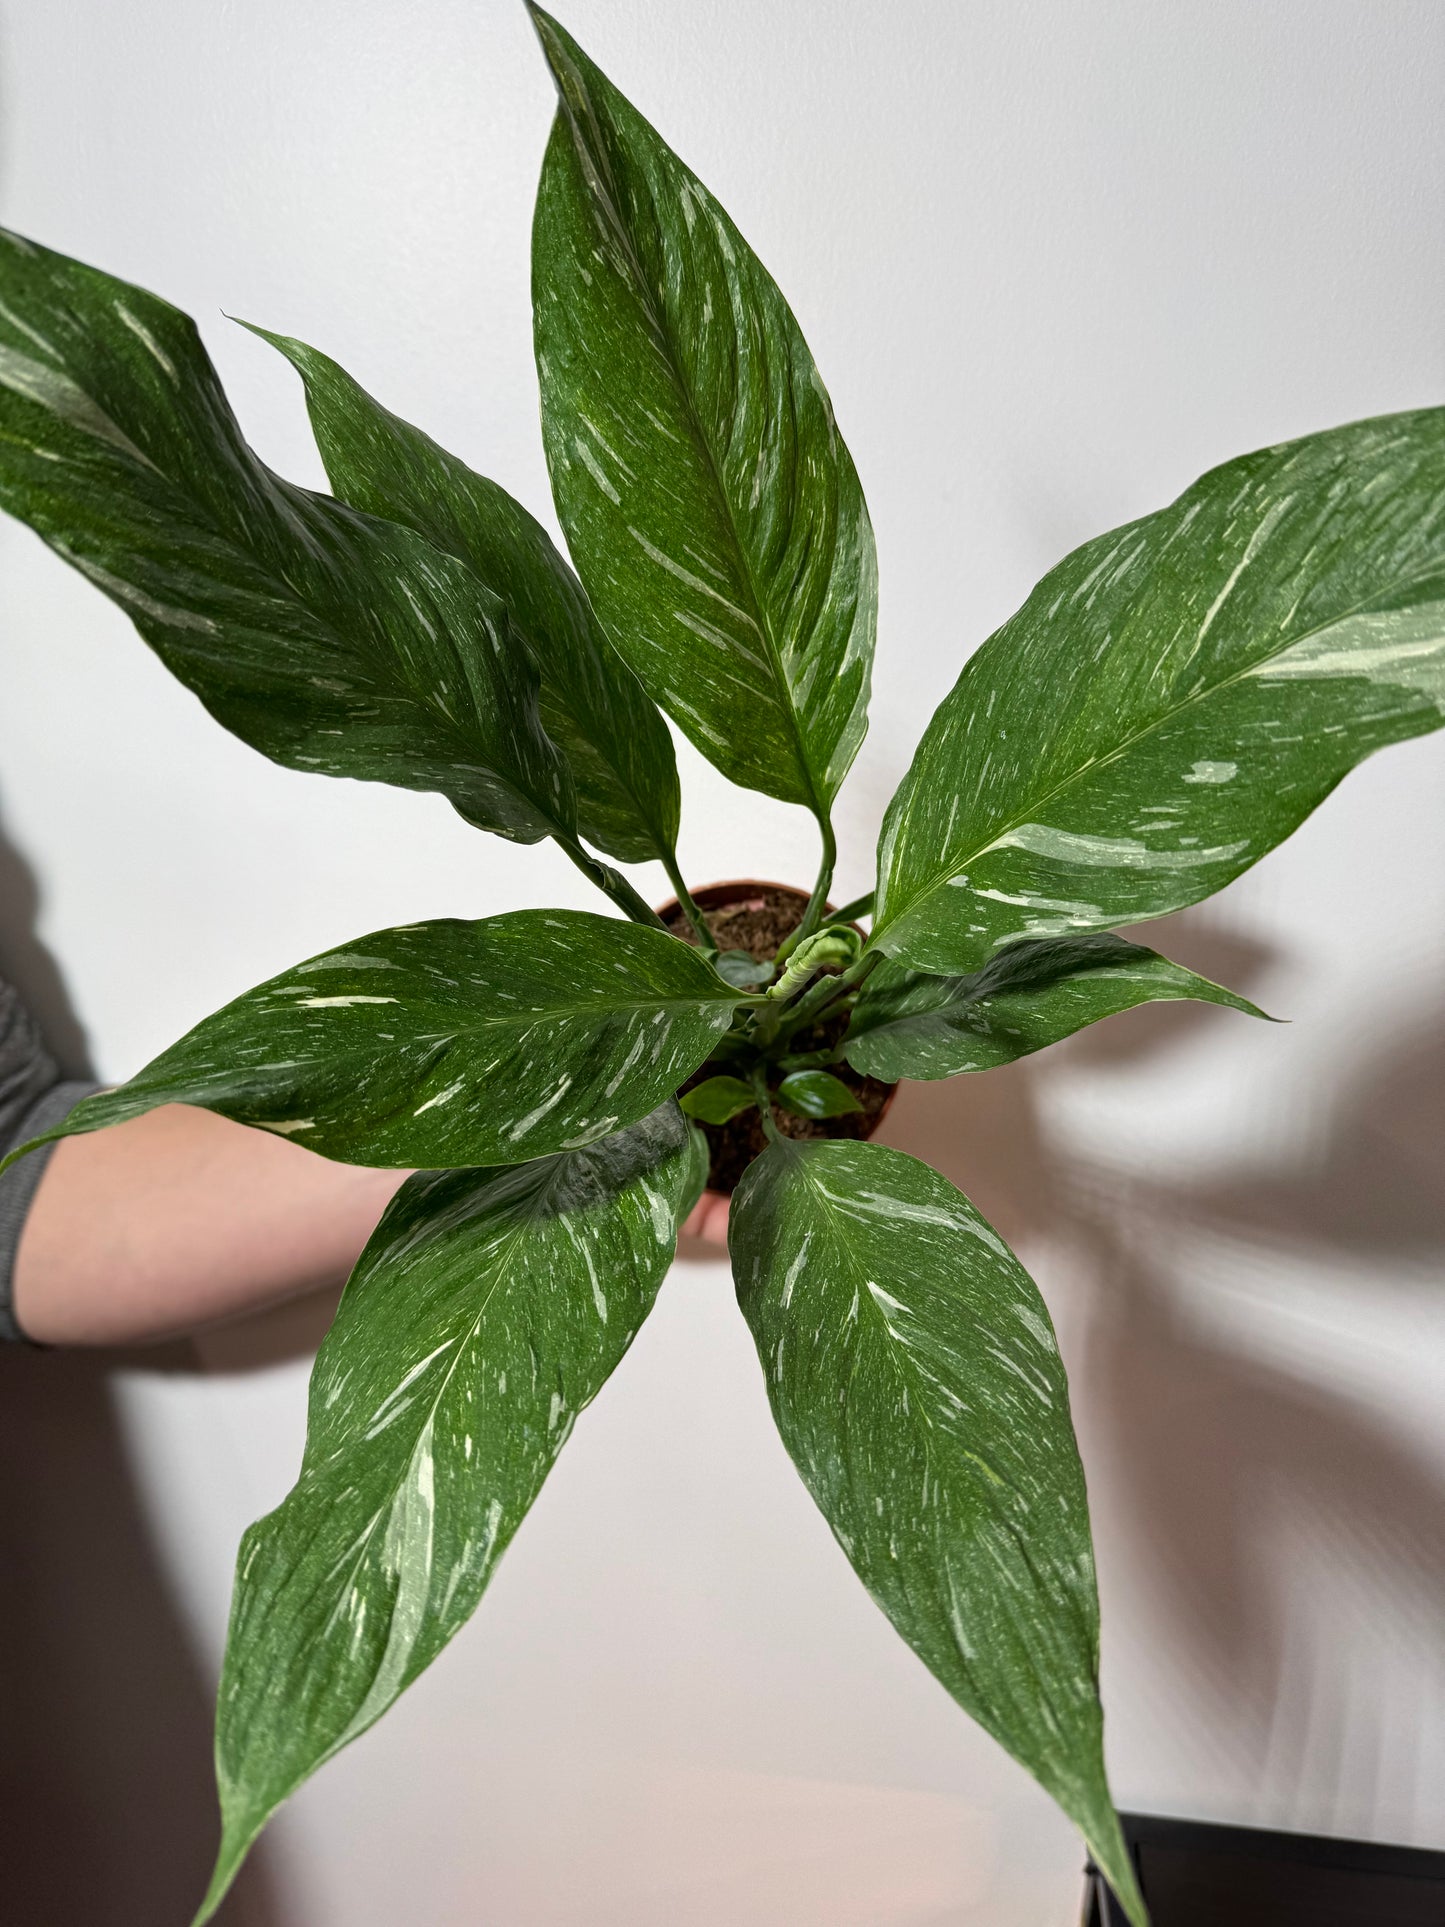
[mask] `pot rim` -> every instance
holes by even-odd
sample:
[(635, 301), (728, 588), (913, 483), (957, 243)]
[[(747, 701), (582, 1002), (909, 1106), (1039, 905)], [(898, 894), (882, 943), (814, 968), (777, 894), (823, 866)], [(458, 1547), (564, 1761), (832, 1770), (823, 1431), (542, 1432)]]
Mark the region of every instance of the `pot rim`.
[[(810, 899), (810, 892), (785, 883), (755, 878), (742, 878), (702, 886), (692, 892), (694, 902), (705, 911), (726, 907), (745, 900), (749, 894), (764, 891), (775, 891), (794, 897), (804, 906)], [(864, 1141), (870, 1141), (886, 1118), (897, 1094), (898, 1085), (896, 1080), (889, 1088), (880, 1108), (871, 1120)], [(658, 914), (665, 922), (671, 914), (682, 915), (682, 905), (674, 896), (656, 908)], [(729, 1195), (705, 1187), (702, 1197), (720, 1199)], [(824, 915), (831, 915), (835, 906), (826, 902)], [(856, 921), (848, 926), (864, 934)]]
[[(812, 893), (804, 889), (776, 881), (754, 878), (743, 878), (703, 886), (692, 893), (694, 902), (703, 910), (722, 908), (735, 904), (756, 892), (775, 891), (795, 898), (806, 907)], [(682, 905), (675, 896), (656, 907), (656, 914), (666, 920), (671, 914), (681, 914)], [(837, 908), (831, 901), (824, 901), (824, 917), (834, 917)], [(851, 921), (847, 926), (866, 938), (866, 933), (857, 921)]]

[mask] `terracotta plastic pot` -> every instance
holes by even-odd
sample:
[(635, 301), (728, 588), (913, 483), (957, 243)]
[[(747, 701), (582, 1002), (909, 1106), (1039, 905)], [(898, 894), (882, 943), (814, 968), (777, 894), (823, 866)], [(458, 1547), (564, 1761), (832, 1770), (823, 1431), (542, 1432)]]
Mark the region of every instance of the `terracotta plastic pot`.
[[(742, 879), (708, 885), (693, 893), (697, 905), (709, 918), (728, 910), (764, 910), (780, 896), (797, 905), (796, 925), (808, 903), (810, 893), (788, 885), (756, 879)], [(877, 1080), (862, 1080), (871, 1091), (885, 1091), (876, 1111), (862, 1119), (851, 1114), (843, 1131), (807, 1130), (799, 1122), (777, 1113), (780, 1128), (809, 1136), (844, 1136), (867, 1139), (875, 1134), (892, 1104), (896, 1086), (880, 1086)], [(658, 906), (658, 915), (680, 935), (691, 942), (694, 938), (676, 898)], [(703, 1200), (720, 1200), (731, 1194), (732, 1183), (723, 1188), (708, 1187)], [(714, 1149), (715, 1165), (719, 1144), (718, 1127), (703, 1127)], [(719, 1128), (731, 1131), (731, 1126)]]

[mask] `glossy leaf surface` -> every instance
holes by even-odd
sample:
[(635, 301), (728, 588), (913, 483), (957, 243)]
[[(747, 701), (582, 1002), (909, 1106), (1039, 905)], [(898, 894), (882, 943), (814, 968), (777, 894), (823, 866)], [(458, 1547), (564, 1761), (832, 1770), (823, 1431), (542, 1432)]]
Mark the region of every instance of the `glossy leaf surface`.
[(645, 927), (576, 911), (519, 911), (475, 923), (446, 920), (373, 933), (282, 973), (205, 1020), (123, 1086), (83, 1099), (52, 1137), (91, 1131), (173, 1101), (194, 1104), (279, 1133), (331, 1158), (365, 1165), (447, 1167), (519, 1162), (593, 1142), (653, 1111), (704, 1061), (731, 1019), (738, 996), (685, 944)]
[(780, 292), (718, 202), (559, 26), (537, 8), (531, 10), (562, 99), (539, 186), (533, 247), (535, 333), (546, 447), (558, 512), (582, 580), (607, 631), (652, 694), (710, 760), (734, 781), (821, 812), (836, 792), (863, 737), (876, 614), (876, 558), (862, 491), (810, 353)]
[(739, 988), (753, 988), (768, 983), (774, 974), (774, 966), (771, 961), (755, 959), (749, 952), (741, 950), (727, 950), (720, 953), (715, 960), (715, 967), (724, 980)]
[(578, 580), (541, 525), (505, 490), (469, 468), (421, 431), (383, 408), (331, 358), (297, 340), (253, 328), (288, 357), (303, 377), (312, 427), (334, 492), (351, 506), (409, 527), (467, 566), (501, 599), (541, 678), (540, 710), (545, 728), (564, 753), (576, 784), (578, 827), (590, 842), (622, 861), (639, 862), (672, 854), (678, 830), (679, 794), (672, 739), (658, 710), (602, 632)]
[(470, 822), (522, 842), (573, 824), (571, 776), (538, 722), (536, 675), (499, 602), (468, 570), (416, 534), (283, 482), (247, 448), (191, 320), (148, 292), (0, 230), (0, 505), (24, 521), (127, 612), (149, 645), (222, 724), (275, 761), (299, 769), (441, 791)]
[(899, 1632), (958, 1701), (1029, 1770), (1077, 1824), (1137, 1923), (1144, 1918), (1107, 1788), (1097, 1687), (1098, 1609), (1084, 1484), (1071, 1425), (1066, 1380), (1046, 1308), (1033, 1283), (996, 1234), (953, 1186), (918, 1160), (872, 1143), (781, 1141), (750, 1165), (733, 1197), (729, 1235), (739, 1302), (755, 1337), (776, 1421), (801, 1475), (858, 1574)]
[(777, 1099), (784, 1108), (798, 1116), (818, 1120), (860, 1112), (863, 1107), (851, 1089), (837, 1077), (820, 1069), (794, 1071), (782, 1080), (776, 1092)]
[(707, 1079), (684, 1093), (679, 1100), (685, 1115), (719, 1127), (754, 1106), (757, 1099), (752, 1087), (738, 1078), (728, 1075), (719, 1075)]
[(670, 1262), (693, 1174), (692, 1136), (672, 1103), (628, 1130), (588, 1148), (505, 1169), (421, 1173), (407, 1180), (361, 1257), (312, 1374), (306, 1451), (297, 1487), (243, 1538), (218, 1708), (217, 1760), (224, 1835), (215, 1876), (199, 1919), (209, 1918), (266, 1818), (313, 1770), (377, 1720), (467, 1620), (583, 1408), (597, 1395), (648, 1313)]
[(1266, 1015), (1250, 1001), (1143, 947), (1110, 932), (1018, 942), (999, 951), (977, 972), (961, 977), (939, 977), (887, 961), (867, 979), (853, 1012), (844, 1048), (848, 1062), (868, 1075), (891, 1082), (900, 1078), (933, 1079), (998, 1067), (1052, 1044), (1106, 1017), (1145, 1003), (1191, 999), (1219, 1004), (1260, 1018)]
[(1084, 545), (1045, 577), (1019, 612), (976, 653), (935, 715), (884, 822), (874, 940), (899, 960), (940, 974), (971, 970), (1008, 939), (1103, 927), (1159, 916), (1215, 892), (1286, 837), (1351, 768), (1374, 749), (1438, 728), (1445, 717), (1445, 409), (1366, 421), (1251, 454), (1212, 471), (1167, 509)]

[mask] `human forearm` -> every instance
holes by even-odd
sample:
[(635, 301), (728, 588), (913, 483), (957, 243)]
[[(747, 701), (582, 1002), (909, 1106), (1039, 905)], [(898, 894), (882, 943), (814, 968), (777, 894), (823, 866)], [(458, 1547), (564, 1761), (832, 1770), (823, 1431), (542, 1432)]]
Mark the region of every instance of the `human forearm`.
[(169, 1105), (124, 1124), (58, 1143), (35, 1194), (16, 1253), (13, 1277), (17, 1322), (28, 1337), (45, 1344), (124, 1344), (160, 1339), (240, 1315), (313, 1289), (342, 1283), (405, 1172), (371, 1170), (327, 1161), (284, 1139), (189, 1106)]

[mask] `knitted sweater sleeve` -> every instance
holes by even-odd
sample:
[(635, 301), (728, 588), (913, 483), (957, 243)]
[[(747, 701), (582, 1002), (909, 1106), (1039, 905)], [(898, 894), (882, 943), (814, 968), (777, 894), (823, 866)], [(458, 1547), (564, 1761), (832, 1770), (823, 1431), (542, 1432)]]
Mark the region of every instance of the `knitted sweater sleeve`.
[[(11, 985), (0, 979), (0, 1158), (21, 1144), (56, 1127), (80, 1099), (98, 1087), (94, 1082), (62, 1079), (23, 1003)], [(13, 1267), (26, 1217), (54, 1147), (50, 1145), (29, 1155), (0, 1176), (0, 1340), (23, 1341), (25, 1336), (16, 1322), (13, 1306)]]

